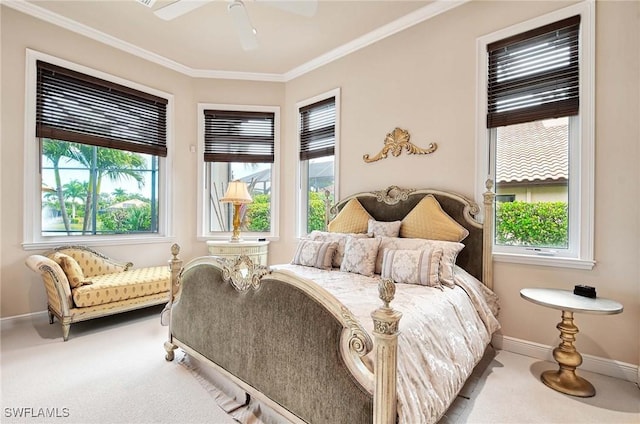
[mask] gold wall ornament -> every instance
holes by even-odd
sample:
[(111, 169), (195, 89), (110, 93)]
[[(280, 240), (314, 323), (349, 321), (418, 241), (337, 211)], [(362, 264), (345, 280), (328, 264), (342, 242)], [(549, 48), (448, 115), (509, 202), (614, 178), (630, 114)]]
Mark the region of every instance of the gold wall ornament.
[(396, 127), (393, 131), (387, 134), (384, 143), (384, 147), (379, 153), (372, 157), (367, 154), (363, 155), (363, 160), (367, 163), (375, 162), (376, 161), (387, 158), (389, 151), (395, 157), (399, 156), (404, 148), (406, 149), (408, 154), (429, 154), (434, 152), (437, 148), (437, 143), (430, 143), (428, 147), (425, 149), (418, 147), (409, 141), (410, 140), (410, 136), (407, 130)]

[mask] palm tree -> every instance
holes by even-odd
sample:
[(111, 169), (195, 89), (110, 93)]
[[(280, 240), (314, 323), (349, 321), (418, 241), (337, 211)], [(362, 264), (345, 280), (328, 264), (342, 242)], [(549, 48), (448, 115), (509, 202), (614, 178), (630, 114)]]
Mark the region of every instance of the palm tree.
[(83, 224), (83, 235), (90, 229), (89, 225), (91, 221), (90, 217), (97, 213), (97, 206), (93, 199), (97, 199), (100, 193), (102, 180), (105, 176), (112, 181), (119, 181), (123, 179), (132, 179), (136, 181), (139, 187), (143, 187), (144, 179), (141, 170), (145, 168), (146, 162), (142, 155), (121, 150), (104, 148), (98, 148), (94, 146), (73, 143), (73, 147), (72, 152), (74, 159), (86, 166), (90, 172), (87, 191), (85, 201), (85, 218)]
[(67, 213), (61, 180), (59, 166), (61, 159), (70, 157), (70, 152), (68, 143), (45, 138), (42, 142), (42, 155), (48, 158), (52, 162), (54, 173), (56, 188), (56, 192), (65, 229), (68, 235), (70, 234), (70, 225)]
[(72, 211), (72, 218), (75, 219), (76, 217), (76, 200), (82, 201), (85, 199), (86, 193), (88, 189), (88, 183), (79, 181), (74, 179), (68, 183), (63, 186), (64, 190), (64, 198), (71, 201)]

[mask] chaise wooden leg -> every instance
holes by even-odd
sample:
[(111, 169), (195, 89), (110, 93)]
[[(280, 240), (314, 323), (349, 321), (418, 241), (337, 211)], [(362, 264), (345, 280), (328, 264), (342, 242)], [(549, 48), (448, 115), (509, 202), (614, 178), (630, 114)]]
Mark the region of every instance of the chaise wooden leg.
[(70, 328), (71, 323), (64, 324), (63, 322), (62, 326), (63, 336), (63, 341), (67, 341), (69, 336)]
[(49, 323), (51, 324), (55, 323), (54, 322), (55, 315), (49, 310), (48, 309)]

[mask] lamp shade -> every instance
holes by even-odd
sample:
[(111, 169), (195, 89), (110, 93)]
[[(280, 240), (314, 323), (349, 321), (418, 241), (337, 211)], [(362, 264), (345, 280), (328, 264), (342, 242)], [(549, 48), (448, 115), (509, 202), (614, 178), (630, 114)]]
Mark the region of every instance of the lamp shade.
[(222, 202), (240, 204), (251, 203), (252, 199), (248, 191), (247, 184), (241, 181), (236, 180), (229, 183), (226, 191), (224, 197), (219, 200)]

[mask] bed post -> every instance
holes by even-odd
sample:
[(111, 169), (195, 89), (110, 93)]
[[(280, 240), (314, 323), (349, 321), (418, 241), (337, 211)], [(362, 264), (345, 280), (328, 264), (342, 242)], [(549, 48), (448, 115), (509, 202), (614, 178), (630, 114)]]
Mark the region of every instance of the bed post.
[(398, 325), (402, 314), (388, 306), (395, 294), (395, 283), (389, 279), (384, 279), (379, 282), (378, 287), (380, 299), (384, 302), (384, 306), (376, 310), (371, 314), (374, 323), (375, 353), (374, 373), (375, 383), (373, 394), (373, 424), (395, 424), (397, 419), (397, 365)]
[(493, 213), (495, 194), (493, 191), (493, 182), (491, 179), (487, 179), (485, 186), (487, 190), (483, 193), (484, 201), (483, 243), (483, 282), (489, 289), (493, 290), (493, 268), (492, 249), (494, 232), (493, 227), (494, 218)]
[(167, 324), (169, 329), (168, 331), (169, 335), (168, 340), (163, 344), (166, 352), (165, 360), (170, 361), (174, 360), (174, 351), (177, 347), (172, 341), (170, 317), (172, 304), (179, 290), (180, 283), (179, 278), (183, 262), (178, 257), (180, 250), (180, 246), (175, 243), (171, 246), (171, 251), (172, 257), (169, 261), (169, 265), (171, 278), (171, 282), (169, 302), (163, 311), (163, 316), (166, 310), (168, 319)]

